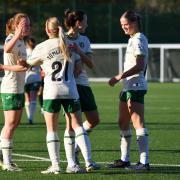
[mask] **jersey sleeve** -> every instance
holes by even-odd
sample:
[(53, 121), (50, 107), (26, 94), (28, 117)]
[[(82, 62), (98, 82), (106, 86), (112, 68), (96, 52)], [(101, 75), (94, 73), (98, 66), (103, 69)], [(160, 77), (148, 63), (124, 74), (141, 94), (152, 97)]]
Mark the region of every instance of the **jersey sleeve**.
[[(15, 43), (11, 51), (12, 53), (16, 54), (17, 53), (19, 48), (17, 47), (17, 43)], [(9, 34), (5, 40), (5, 44), (6, 44), (10, 41), (12, 41), (10, 40), (14, 37), (13, 36), (11, 33), (10, 36)]]
[(135, 42), (134, 43), (134, 54), (135, 56), (140, 55), (146, 55), (146, 48), (145, 50), (146, 45), (143, 43), (145, 43), (142, 38), (137, 38)]
[(86, 43), (85, 41), (86, 46), (85, 53), (87, 54), (91, 53), (90, 54), (92, 53), (91, 45), (90, 47), (90, 42), (87, 36), (86, 38)]
[(40, 65), (43, 63), (43, 58), (41, 54), (43, 54), (41, 52), (41, 48), (38, 46), (36, 46), (32, 52), (32, 55), (28, 58), (27, 63), (28, 64), (31, 66), (35, 66)]
[(12, 36), (10, 35), (6, 37), (8, 38), (5, 39), (5, 44), (9, 42), (12, 38)]

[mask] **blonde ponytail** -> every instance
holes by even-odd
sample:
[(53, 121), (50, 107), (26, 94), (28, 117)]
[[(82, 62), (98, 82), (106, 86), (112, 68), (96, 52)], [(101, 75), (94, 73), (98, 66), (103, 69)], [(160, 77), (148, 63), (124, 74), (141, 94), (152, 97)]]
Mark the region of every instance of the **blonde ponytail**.
[(61, 52), (63, 56), (65, 61), (70, 61), (70, 53), (66, 42), (66, 38), (62, 28), (60, 25), (60, 23), (57, 17), (53, 17), (49, 18), (46, 22), (46, 28), (50, 31), (49, 34), (51, 34), (51, 37), (55, 37), (59, 38), (59, 47)]
[(59, 28), (59, 38), (60, 42), (59, 46), (61, 50), (64, 57), (64, 59), (68, 61), (70, 59), (70, 55), (66, 40), (66, 38), (63, 30), (61, 26), (57, 27)]

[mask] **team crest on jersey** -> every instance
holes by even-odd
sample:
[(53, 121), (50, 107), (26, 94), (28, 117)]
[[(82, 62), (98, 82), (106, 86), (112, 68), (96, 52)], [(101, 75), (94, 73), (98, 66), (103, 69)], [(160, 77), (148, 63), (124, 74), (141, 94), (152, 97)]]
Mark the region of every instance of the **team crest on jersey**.
[(138, 44), (138, 47), (142, 52), (143, 48), (142, 44)]
[(80, 42), (79, 45), (81, 48), (84, 48), (84, 42)]

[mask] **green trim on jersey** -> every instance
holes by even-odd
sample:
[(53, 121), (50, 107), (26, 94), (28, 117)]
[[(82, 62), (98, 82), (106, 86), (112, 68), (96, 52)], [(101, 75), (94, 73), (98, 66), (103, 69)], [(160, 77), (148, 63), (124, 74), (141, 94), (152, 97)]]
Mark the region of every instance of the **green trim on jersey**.
[(52, 100), (43, 100), (43, 110), (51, 113), (56, 113), (60, 111), (61, 107), (61, 105), (62, 105), (65, 112), (68, 113), (73, 113), (78, 111), (82, 108), (80, 108), (80, 103), (78, 99), (54, 99)]
[(85, 86), (77, 84), (77, 87), (80, 99), (81, 108), (82, 112), (88, 111), (92, 111), (97, 109), (97, 107), (93, 93), (90, 87), (89, 86)]
[(5, 93), (1, 93), (2, 103), (3, 109), (4, 111), (13, 110), (19, 110), (23, 108), (24, 107), (25, 99), (24, 94), (19, 94)]
[(147, 92), (146, 90), (141, 90), (133, 91), (135, 90), (131, 90), (124, 92), (122, 91), (120, 94), (120, 101), (125, 102), (126, 102), (130, 99), (131, 101), (136, 102), (143, 104), (144, 104), (144, 97)]
[(33, 82), (35, 83), (25, 84), (24, 90), (25, 88), (25, 92), (27, 92), (27, 93), (31, 91), (38, 91), (41, 85), (41, 82)]

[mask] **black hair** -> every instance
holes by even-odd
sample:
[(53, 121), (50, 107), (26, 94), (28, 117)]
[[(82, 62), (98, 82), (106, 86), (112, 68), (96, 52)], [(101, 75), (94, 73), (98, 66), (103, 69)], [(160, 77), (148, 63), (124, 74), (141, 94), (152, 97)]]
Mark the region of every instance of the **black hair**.
[(77, 21), (79, 20), (81, 22), (83, 20), (84, 16), (86, 13), (84, 11), (80, 10), (74, 10), (66, 9), (64, 13), (65, 15), (64, 20), (64, 24), (67, 29), (71, 28), (69, 27), (74, 27)]
[(132, 22), (137, 22), (139, 30), (141, 31), (142, 29), (142, 20), (141, 16), (137, 13), (131, 10), (129, 10), (125, 12), (121, 17), (122, 18), (123, 17), (129, 21)]
[(26, 37), (25, 41), (27, 45), (28, 43), (28, 46), (32, 48), (33, 50), (36, 44), (36, 42), (34, 38), (29, 36), (28, 37)]

